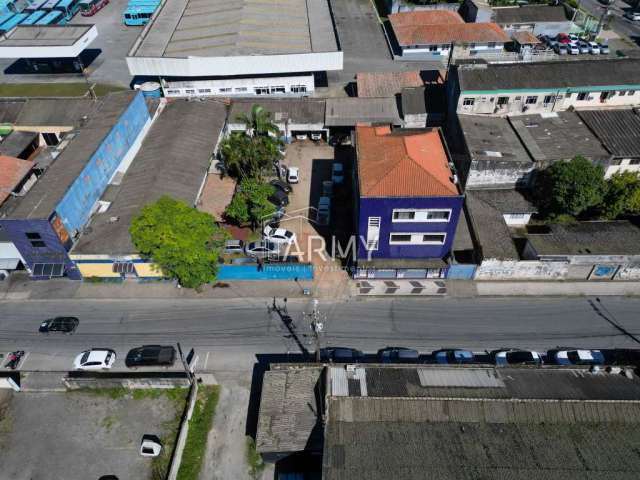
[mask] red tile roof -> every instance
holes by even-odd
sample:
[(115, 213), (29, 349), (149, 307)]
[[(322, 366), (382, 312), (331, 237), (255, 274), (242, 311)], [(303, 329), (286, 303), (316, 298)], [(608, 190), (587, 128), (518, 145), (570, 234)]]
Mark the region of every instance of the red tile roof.
[(521, 44), (541, 44), (540, 40), (532, 33), (528, 31), (518, 31), (511, 34), (512, 39)]
[(29, 161), (7, 156), (0, 156), (0, 204), (2, 204), (10, 195), (17, 186), (25, 177), (29, 172), (34, 164), (30, 161)]
[(390, 127), (375, 127), (357, 126), (356, 131), (360, 195), (366, 197), (398, 197), (459, 196), (458, 188), (452, 180), (452, 173), (449, 167), (448, 160), (441, 138), (437, 130), (433, 130), (426, 132), (400, 135), (391, 132)]
[(461, 24), (465, 23), (463, 19), (458, 13), (447, 10), (430, 10), (426, 11), (407, 12), (392, 14), (388, 17), (394, 28), (398, 27), (415, 26), (419, 26), (431, 24)]
[(406, 72), (390, 72), (368, 73), (358, 73), (356, 77), (357, 81), (357, 91), (358, 97), (389, 97), (401, 93), (402, 89), (408, 87), (419, 87), (425, 85), (418, 71), (408, 71)]
[(394, 28), (394, 32), (399, 43), (403, 46), (420, 44), (425, 45), (456, 43), (481, 43), (494, 42), (505, 43), (510, 41), (510, 37), (495, 23), (465, 23), (461, 24), (434, 24), (400, 27)]

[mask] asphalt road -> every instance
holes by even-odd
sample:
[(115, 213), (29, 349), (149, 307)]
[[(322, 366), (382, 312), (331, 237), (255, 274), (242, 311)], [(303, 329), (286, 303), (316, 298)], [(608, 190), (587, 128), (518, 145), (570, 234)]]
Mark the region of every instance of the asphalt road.
[[(198, 369), (205, 370), (245, 369), (255, 362), (256, 354), (300, 353), (302, 349), (315, 350), (308, 321), (303, 318), (303, 311), (312, 311), (307, 301), (289, 300), (288, 311), (294, 325), (290, 331), (277, 313), (268, 313), (266, 300), (188, 300), (54, 301), (0, 302), (0, 353), (23, 348), (27, 353), (22, 369), (65, 371), (69, 369), (74, 356), (84, 349), (94, 347), (114, 347), (119, 356), (116, 366), (122, 368), (122, 359), (130, 347), (153, 343), (174, 344), (180, 341), (184, 349), (195, 348), (199, 358)], [(606, 297), (600, 303), (588, 298), (539, 298), (504, 298), (464, 299), (370, 299), (319, 305), (321, 316), (325, 318), (322, 346), (349, 346), (372, 352), (387, 345), (411, 347), (426, 353), (442, 347), (458, 347), (481, 351), (504, 347), (517, 347), (544, 350), (558, 346), (593, 348), (640, 347), (635, 336), (640, 336), (640, 298)], [(54, 315), (72, 315), (80, 318), (80, 325), (74, 335), (38, 334), (39, 321)]]
[[(626, 11), (631, 9), (631, 5), (624, 1), (620, 0), (616, 0), (613, 4), (608, 7), (611, 10), (612, 14), (611, 28), (618, 33), (627, 36), (633, 40), (638, 41), (640, 40), (640, 22), (635, 22), (623, 17), (623, 16)], [(581, 0), (580, 2), (581, 6), (592, 14), (598, 19), (602, 13), (604, 5), (598, 0)]]

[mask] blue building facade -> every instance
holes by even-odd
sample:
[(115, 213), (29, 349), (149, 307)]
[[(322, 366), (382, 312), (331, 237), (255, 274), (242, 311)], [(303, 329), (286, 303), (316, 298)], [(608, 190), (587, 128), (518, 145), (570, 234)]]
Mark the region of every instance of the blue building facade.
[(35, 280), (65, 276), (72, 279), (81, 279), (82, 275), (68, 254), (78, 233), (87, 223), (97, 202), (105, 191), (111, 179), (150, 120), (150, 115), (142, 94), (136, 94), (120, 94), (112, 100), (106, 98), (103, 105), (89, 121), (86, 127), (90, 131), (85, 138), (82, 129), (24, 198), (16, 199), (17, 206), (4, 218), (0, 219), (0, 224), (24, 259), (25, 266)]
[(357, 143), (357, 223), (358, 243), (355, 278), (445, 278), (448, 270), (448, 262), (463, 204), (463, 197), (456, 184), (454, 174), (450, 170), (447, 151), (439, 131), (434, 130), (421, 133), (407, 133), (405, 137), (400, 133), (372, 127), (358, 127), (356, 139)]

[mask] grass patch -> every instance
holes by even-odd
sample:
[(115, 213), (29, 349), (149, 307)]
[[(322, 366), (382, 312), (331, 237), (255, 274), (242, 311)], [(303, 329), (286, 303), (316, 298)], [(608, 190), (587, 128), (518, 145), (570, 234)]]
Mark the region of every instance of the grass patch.
[[(86, 83), (81, 82), (79, 83), (30, 83), (8, 84), (0, 84), (0, 97), (80, 97), (88, 95), (88, 88)], [(112, 92), (122, 91), (127, 89), (119, 86), (103, 84), (97, 84), (94, 89), (96, 95), (103, 96)]]
[(160, 396), (163, 394), (173, 403), (175, 414), (174, 416), (162, 425), (168, 433), (160, 439), (163, 446), (161, 453), (158, 457), (153, 458), (152, 465), (151, 480), (165, 480), (175, 445), (182, 415), (184, 411), (189, 388), (171, 388), (173, 389), (137, 390), (133, 392), (139, 394), (138, 399), (145, 398), (158, 398), (147, 392), (158, 392)]
[(84, 387), (84, 388), (69, 390), (67, 392), (72, 394), (77, 393), (90, 395), (95, 396), (100, 396), (107, 397), (114, 400), (122, 398), (128, 395), (131, 391), (123, 387), (99, 388), (88, 388)]
[(192, 418), (189, 427), (188, 434), (180, 466), (177, 477), (178, 480), (193, 480), (198, 478), (202, 466), (206, 445), (207, 437), (212, 424), (219, 395), (219, 386), (200, 386), (198, 390), (198, 394)]
[(247, 435), (246, 440), (246, 460), (249, 470), (249, 475), (255, 480), (257, 480), (261, 475), (265, 467), (265, 465), (261, 456), (256, 450), (255, 442), (253, 438)]

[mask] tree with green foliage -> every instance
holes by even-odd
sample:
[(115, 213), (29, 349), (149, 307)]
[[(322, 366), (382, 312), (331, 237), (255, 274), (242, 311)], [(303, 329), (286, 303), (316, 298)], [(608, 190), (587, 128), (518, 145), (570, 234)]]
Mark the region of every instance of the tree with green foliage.
[(614, 219), (623, 216), (640, 215), (640, 175), (635, 172), (624, 172), (615, 174), (606, 181), (606, 189), (602, 203), (598, 210), (601, 216), (607, 219)]
[(579, 155), (567, 162), (557, 162), (538, 173), (535, 188), (535, 193), (538, 206), (543, 214), (550, 217), (556, 217), (562, 215), (569, 215), (575, 217), (580, 217), (601, 204), (605, 191), (604, 171), (602, 166), (593, 164), (585, 158)]
[(271, 134), (277, 136), (279, 133), (279, 129), (271, 120), (271, 116), (270, 112), (266, 111), (262, 106), (254, 104), (252, 107), (250, 115), (242, 114), (237, 117), (238, 120), (244, 123), (248, 134), (253, 137), (268, 136)]
[(270, 217), (276, 210), (275, 206), (267, 199), (274, 191), (274, 187), (269, 184), (264, 184), (255, 179), (244, 179), (241, 182), (232, 200), (225, 210), (225, 218), (240, 225), (248, 223), (254, 228), (262, 224), (263, 220)]
[(133, 243), (140, 254), (150, 259), (161, 268), (165, 275), (178, 279), (179, 283), (188, 288), (197, 288), (204, 284), (215, 281), (218, 269), (218, 259), (225, 240), (229, 238), (228, 232), (217, 225), (213, 217), (208, 213), (199, 211), (185, 203), (164, 195), (156, 202), (145, 206), (138, 216), (134, 218), (129, 229)]

